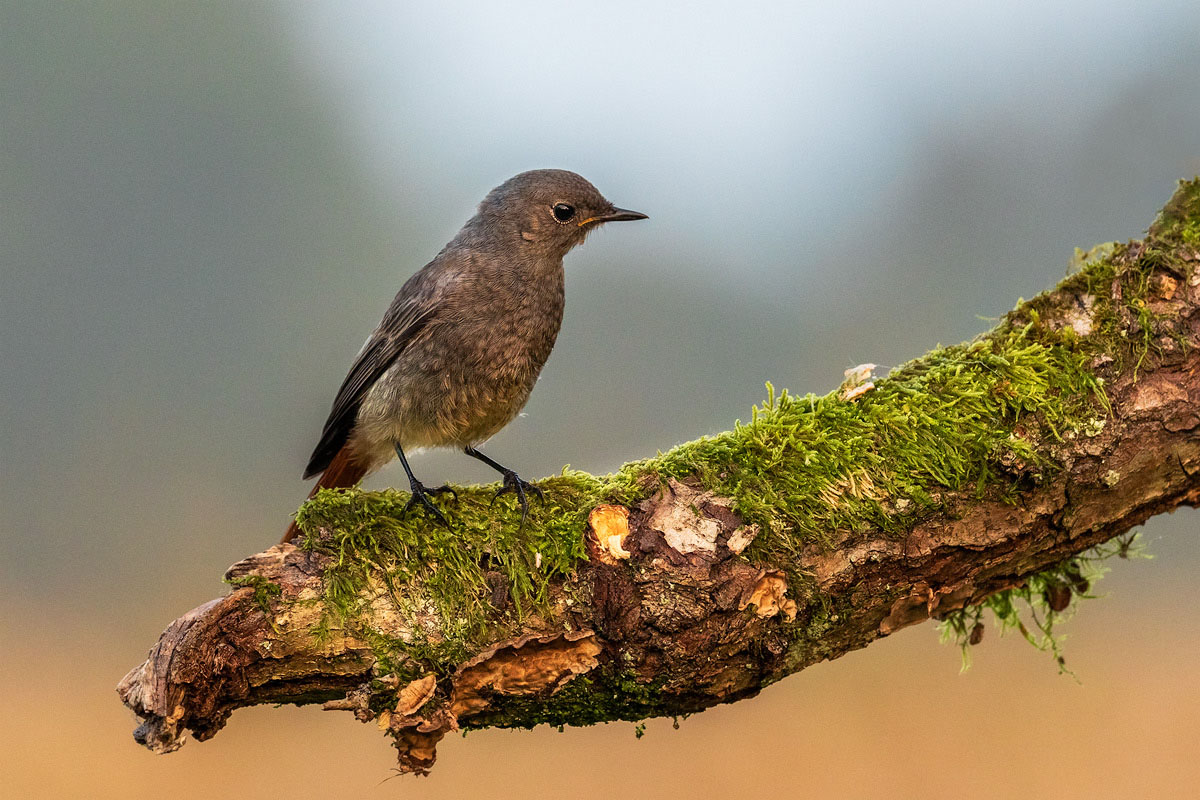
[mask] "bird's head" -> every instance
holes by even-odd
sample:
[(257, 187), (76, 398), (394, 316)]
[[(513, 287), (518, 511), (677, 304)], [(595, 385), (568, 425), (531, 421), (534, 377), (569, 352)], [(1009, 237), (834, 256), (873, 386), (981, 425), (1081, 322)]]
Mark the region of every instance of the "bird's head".
[(576, 173), (555, 169), (543, 169), (520, 173), (492, 190), (480, 204), (478, 219), (492, 230), (499, 228), (503, 233), (516, 236), (522, 247), (560, 257), (584, 239), (588, 233), (606, 222), (638, 220), (648, 218), (645, 214), (615, 207), (588, 181)]

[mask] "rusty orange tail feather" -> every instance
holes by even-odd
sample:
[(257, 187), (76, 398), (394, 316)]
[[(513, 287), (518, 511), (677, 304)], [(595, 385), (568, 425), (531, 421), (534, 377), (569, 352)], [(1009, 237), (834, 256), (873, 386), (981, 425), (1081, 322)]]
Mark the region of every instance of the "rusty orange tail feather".
[[(322, 488), (346, 488), (355, 486), (367, 473), (367, 468), (349, 454), (347, 447), (343, 446), (334, 457), (308, 495), (309, 500)], [(291, 541), (299, 532), (296, 524), (293, 519), (280, 543), (286, 543)]]

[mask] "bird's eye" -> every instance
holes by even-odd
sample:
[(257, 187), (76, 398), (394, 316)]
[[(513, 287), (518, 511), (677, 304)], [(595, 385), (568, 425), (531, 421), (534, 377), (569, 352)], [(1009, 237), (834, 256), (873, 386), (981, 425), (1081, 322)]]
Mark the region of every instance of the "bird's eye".
[(559, 203), (553, 206), (552, 211), (554, 218), (561, 223), (565, 223), (571, 220), (576, 215), (576, 209), (571, 205), (564, 203)]

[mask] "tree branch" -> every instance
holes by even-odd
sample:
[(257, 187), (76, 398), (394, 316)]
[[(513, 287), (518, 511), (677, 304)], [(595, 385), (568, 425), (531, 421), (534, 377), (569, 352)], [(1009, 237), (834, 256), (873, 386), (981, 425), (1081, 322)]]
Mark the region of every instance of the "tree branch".
[[(158, 753), (175, 750), (189, 731), (199, 740), (214, 736), (235, 708), (262, 703), (322, 703), (375, 722), (395, 739), (403, 770), (424, 772), (433, 764), (436, 741), (455, 728), (568, 724), (686, 714), (753, 695), (772, 681), (931, 617), (940, 617), (1021, 585), (1072, 558), (1161, 512), (1200, 501), (1200, 179), (1183, 183), (1144, 241), (1110, 246), (1053, 290), (1018, 306), (995, 329), (971, 343), (937, 350), (876, 381), (865, 368), (828, 397), (772, 396), (751, 421), (600, 478), (573, 472), (539, 482), (548, 497), (523, 530), (511, 501), (489, 508), (486, 487), (461, 491), (450, 531), (402, 516), (403, 493), (326, 490), (300, 509), (301, 543), (276, 546), (234, 565), (226, 576), (235, 589), (179, 618), (119, 687), (120, 698), (144, 720), (134, 737)], [(1048, 603), (1057, 610), (1079, 585), (1068, 580)]]

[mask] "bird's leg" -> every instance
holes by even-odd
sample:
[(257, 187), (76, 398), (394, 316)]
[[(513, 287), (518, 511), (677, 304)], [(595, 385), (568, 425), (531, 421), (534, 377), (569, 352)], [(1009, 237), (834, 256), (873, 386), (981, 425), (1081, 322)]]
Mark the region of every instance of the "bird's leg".
[(414, 475), (399, 443), (395, 443), (394, 449), (407, 475), (410, 485), (411, 497), (404, 509), (405, 514), (418, 502), (439, 521), (448, 528), (449, 526), (448, 520), (440, 510), (429, 500), (429, 495), (436, 495), (444, 493), (451, 493), (457, 501), (457, 495), (454, 489), (446, 485), (432, 489), (427, 489)]
[(517, 495), (522, 511), (522, 526), (525, 522), (528, 514), (528, 501), (526, 491), (533, 492), (540, 500), (544, 501), (544, 493), (542, 489), (535, 485), (520, 478), (515, 471), (502, 465), (473, 447), (468, 446), (464, 448), (465, 454), (481, 461), (502, 474), (503, 484), (493, 497), (493, 503), (502, 493), (513, 492)]

